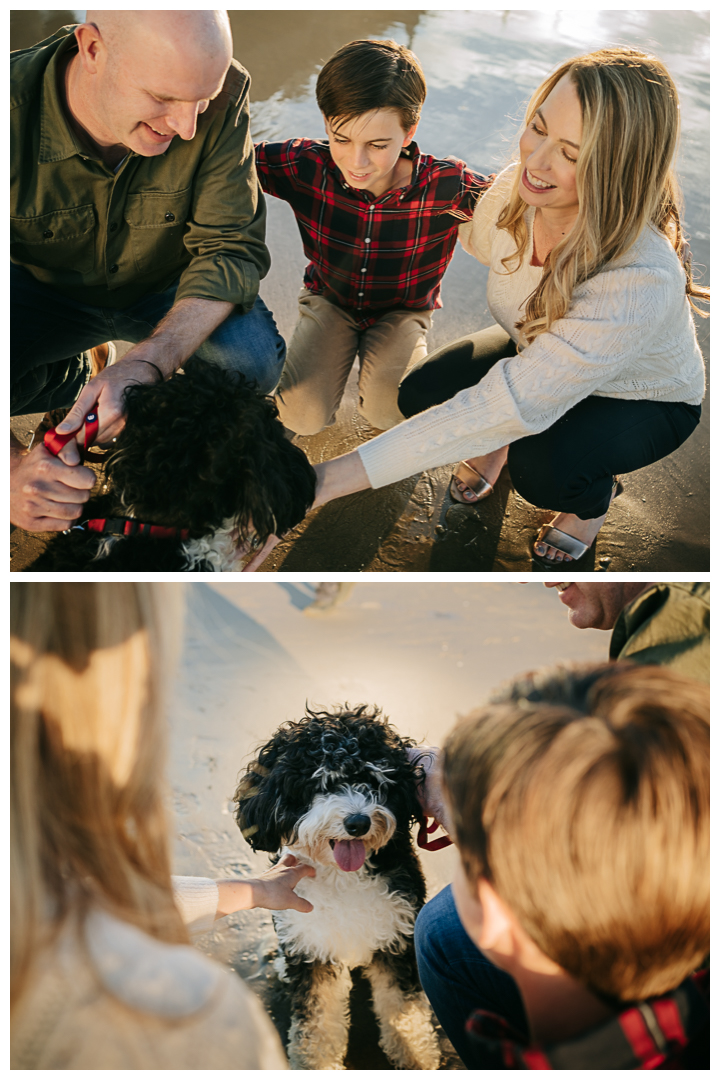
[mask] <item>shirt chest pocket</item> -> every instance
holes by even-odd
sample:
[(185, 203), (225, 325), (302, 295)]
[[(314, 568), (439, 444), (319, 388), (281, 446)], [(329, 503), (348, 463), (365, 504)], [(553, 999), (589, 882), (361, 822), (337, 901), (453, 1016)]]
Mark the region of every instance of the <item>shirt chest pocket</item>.
[(58, 210), (35, 217), (11, 217), (11, 258), (21, 265), (43, 269), (73, 271), (83, 274), (91, 273), (94, 267), (95, 247), (95, 213), (92, 203), (80, 206)]
[(153, 272), (164, 266), (187, 261), (189, 257), (183, 242), (190, 205), (192, 189), (188, 188), (181, 191), (168, 193), (150, 192), (128, 195), (125, 204), (124, 217), (129, 228), (131, 251), (138, 272)]

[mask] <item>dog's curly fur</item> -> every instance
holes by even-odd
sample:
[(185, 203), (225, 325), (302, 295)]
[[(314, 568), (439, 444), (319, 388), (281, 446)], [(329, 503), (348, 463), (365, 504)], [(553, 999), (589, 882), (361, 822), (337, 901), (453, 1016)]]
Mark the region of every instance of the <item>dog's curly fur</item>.
[(76, 530), (57, 536), (29, 569), (114, 571), (119, 570), (225, 570), (233, 564), (236, 542), (252, 538), (259, 546), (273, 533), (281, 535), (302, 520), (314, 498), (315, 474), (302, 451), (286, 439), (273, 400), (259, 395), (241, 374), (193, 357), (181, 372), (163, 384), (130, 386), (125, 393), (127, 422), (103, 470), (112, 493), (83, 517), (131, 516), (142, 522), (189, 530), (188, 540), (139, 537), (108, 537)]
[(293, 1069), (342, 1069), (348, 1038), (348, 1010), (352, 968), (360, 967), (371, 983), (374, 1009), (380, 1026), (382, 1049), (397, 1067), (411, 1069), (438, 1068), (439, 1052), (429, 1007), (419, 984), (412, 939), (415, 918), (425, 899), (425, 882), (409, 829), (421, 814), (416, 795), (417, 770), (407, 760), (406, 749), (417, 744), (397, 733), (377, 708), (347, 706), (334, 712), (308, 709), (303, 719), (284, 723), (247, 767), (235, 793), (237, 823), (253, 850), (271, 852), (275, 862), (287, 851), (316, 867), (316, 877), (302, 879), (295, 890), (315, 906), (311, 913), (284, 910), (273, 915), (280, 950), (276, 966), (290, 997), (291, 1015), (288, 1054)]

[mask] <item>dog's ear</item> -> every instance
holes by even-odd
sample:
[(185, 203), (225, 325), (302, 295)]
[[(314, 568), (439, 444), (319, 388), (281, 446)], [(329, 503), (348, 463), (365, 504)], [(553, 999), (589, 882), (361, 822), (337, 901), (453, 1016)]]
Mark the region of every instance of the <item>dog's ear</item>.
[(243, 836), (255, 851), (264, 851), (275, 852), (279, 850), (283, 841), (277, 818), (277, 792), (271, 778), (271, 771), (257, 760), (249, 765), (239, 782), (233, 798), (236, 805), (235, 818)]

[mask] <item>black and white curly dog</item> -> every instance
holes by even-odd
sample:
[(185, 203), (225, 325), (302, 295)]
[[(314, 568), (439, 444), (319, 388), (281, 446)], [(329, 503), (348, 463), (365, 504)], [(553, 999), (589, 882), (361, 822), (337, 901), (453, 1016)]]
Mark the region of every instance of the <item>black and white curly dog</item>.
[[(271, 534), (281, 535), (303, 519), (314, 498), (315, 474), (303, 452), (286, 439), (273, 400), (260, 395), (242, 375), (194, 358), (170, 380), (154, 385), (131, 386), (126, 392), (126, 424), (113, 451), (107, 455), (104, 473), (109, 494), (94, 498), (84, 511), (85, 526), (57, 535), (29, 569), (65, 571), (228, 571), (239, 568), (238, 553), (244, 545), (261, 546)], [(158, 537), (158, 527), (175, 535)], [(94, 531), (103, 522), (103, 533)]]
[(346, 706), (343, 712), (308, 711), (304, 719), (284, 723), (246, 769), (235, 794), (237, 823), (254, 850), (274, 852), (274, 862), (288, 852), (316, 867), (316, 877), (302, 879), (295, 890), (313, 904), (313, 912), (281, 911), (272, 915), (280, 946), (276, 966), (290, 996), (291, 1018), (287, 1057), (294, 1069), (342, 1069), (348, 1040), (351, 969), (360, 967), (371, 985), (373, 1006), (379, 1024), (381, 1048), (396, 1067), (407, 1069), (436, 1069), (439, 1064), (439, 1051), (429, 1005), (420, 987), (413, 948), (414, 921), (425, 899), (425, 882), (409, 828), (421, 816), (416, 797), (416, 773), (404, 750), (417, 744), (399, 736), (377, 708)]

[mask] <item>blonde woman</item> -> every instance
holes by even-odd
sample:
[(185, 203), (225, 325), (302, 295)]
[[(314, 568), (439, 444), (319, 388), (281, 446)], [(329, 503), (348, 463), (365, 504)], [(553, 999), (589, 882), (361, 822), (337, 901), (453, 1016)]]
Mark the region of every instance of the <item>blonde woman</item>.
[(631, 48), (610, 48), (569, 60), (544, 81), (529, 104), (517, 162), (501, 172), (460, 233), (465, 249), (490, 268), (487, 300), (496, 325), (441, 349), (407, 375), (400, 386), (398, 406), (411, 419), (347, 455), (315, 467), (320, 480), (316, 505), (352, 491), (383, 486), (420, 471), (463, 459), (452, 480), (451, 497), (470, 504), (489, 495), (506, 460), (515, 489), (530, 503), (559, 511), (533, 545), (533, 561), (543, 569), (578, 560), (593, 543), (614, 497), (622, 491), (616, 475), (642, 468), (674, 451), (698, 425), (705, 373), (692, 318), (693, 299), (709, 299), (709, 291), (694, 284), (680, 222), (680, 198), (673, 170), (679, 132), (678, 95), (667, 69), (658, 59)]
[(163, 783), (162, 668), (170, 659), (167, 629), (178, 625), (178, 585), (28, 583), (11, 585), (11, 863), (12, 1069), (258, 1069), (287, 1067), (277, 1034), (256, 998), (241, 980), (189, 945), (188, 929), (208, 930), (215, 918), (249, 906), (310, 908), (291, 890), (307, 869), (286, 864), (255, 880), (215, 882), (199, 878), (171, 878)]

